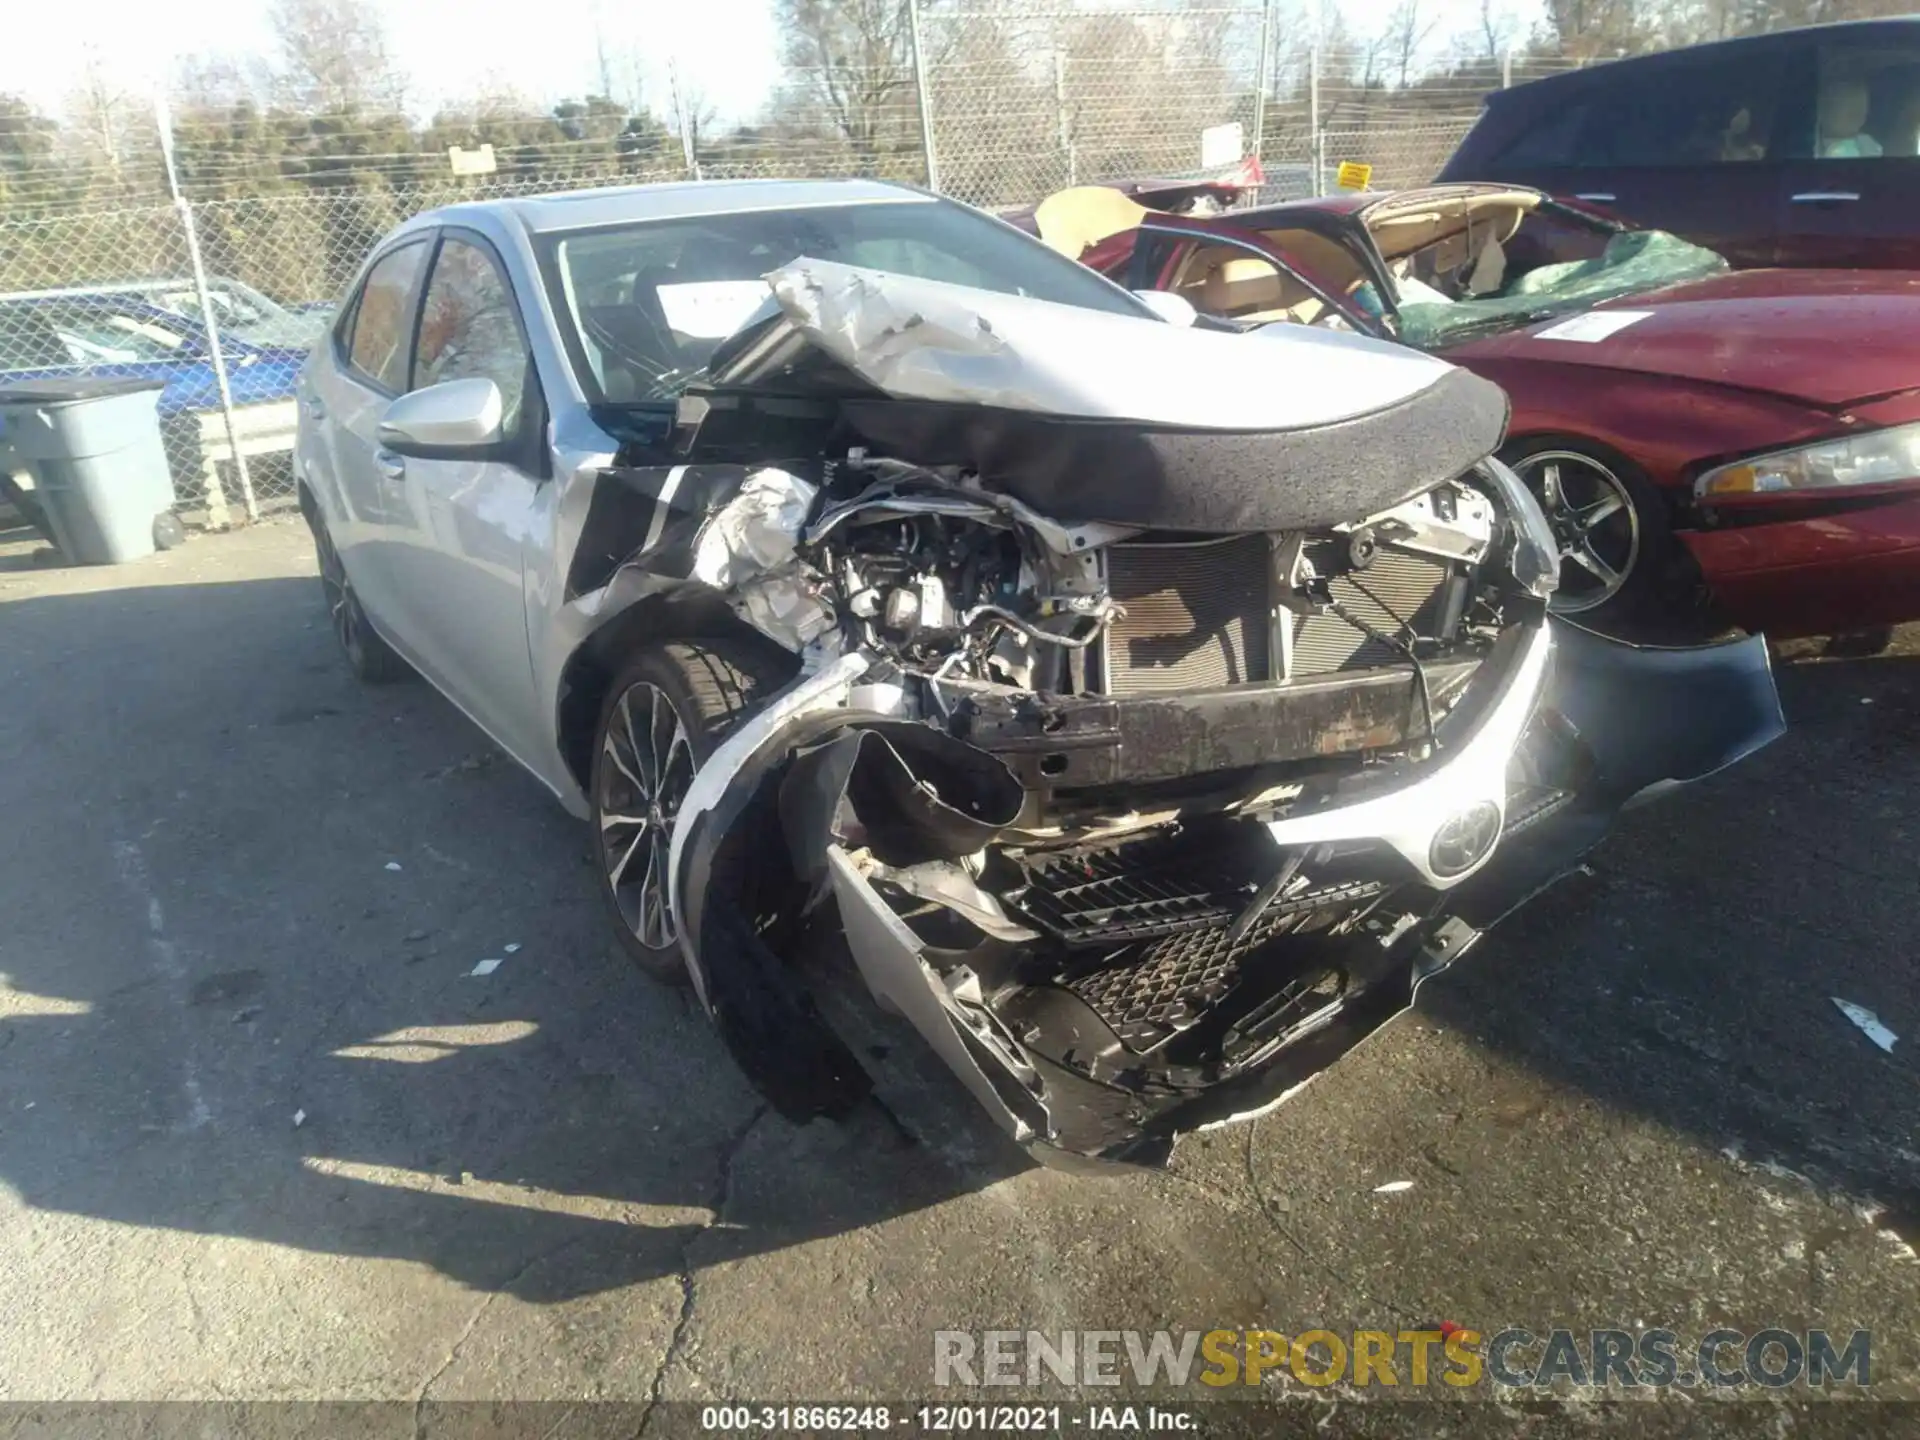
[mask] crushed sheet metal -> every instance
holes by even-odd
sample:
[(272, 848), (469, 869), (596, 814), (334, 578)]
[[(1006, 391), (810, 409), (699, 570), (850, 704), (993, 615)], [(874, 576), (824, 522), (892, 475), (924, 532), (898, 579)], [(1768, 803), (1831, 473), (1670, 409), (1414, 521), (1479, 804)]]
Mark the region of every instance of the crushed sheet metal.
[(1852, 1002), (1836, 997), (1830, 997), (1833, 1003), (1847, 1019), (1853, 1023), (1867, 1038), (1884, 1052), (1891, 1053), (1898, 1037), (1882, 1023), (1874, 1012)]
[(733, 498), (707, 519), (695, 542), (691, 577), (725, 593), (739, 617), (789, 650), (801, 650), (832, 628), (835, 614), (822, 597), (817, 575), (795, 556), (796, 545), (819, 489), (814, 484), (775, 467), (750, 472)]
[(797, 538), (817, 496), (816, 486), (783, 470), (765, 468), (748, 473), (735, 496), (710, 517), (696, 538), (692, 577), (722, 591), (730, 590), (793, 559)]
[(1236, 333), (1174, 327), (1149, 316), (1114, 313), (802, 258), (767, 275), (780, 308), (803, 336), (864, 379), (895, 398), (984, 405), (1057, 416), (1128, 420), (1195, 428), (1274, 431), (1323, 426), (1393, 406), (1435, 385), (1452, 371), (1449, 364), (1405, 347), (1359, 335), (1296, 327), (1265, 345), (1250, 346)]

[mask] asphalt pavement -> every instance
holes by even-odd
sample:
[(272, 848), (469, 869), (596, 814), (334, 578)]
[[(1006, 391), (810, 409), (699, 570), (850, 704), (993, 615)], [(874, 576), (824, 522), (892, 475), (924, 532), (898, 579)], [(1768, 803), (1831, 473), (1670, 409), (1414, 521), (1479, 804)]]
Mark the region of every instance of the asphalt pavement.
[[(383, 1400), (414, 1421), (453, 1401), (622, 1401), (636, 1429), (654, 1402), (930, 1398), (934, 1330), (1532, 1328), (1871, 1330), (1875, 1396), (1920, 1395), (1920, 996), (1913, 939), (1920, 758), (1920, 644), (1874, 660), (1818, 661), (1802, 646), (1779, 667), (1791, 734), (1739, 769), (1628, 817), (1589, 864), (1499, 931), (1397, 1023), (1264, 1120), (1183, 1140), (1168, 1171), (1089, 1179), (1034, 1168), (977, 1119), (960, 1091), (872, 1030), (894, 1069), (894, 1109), (796, 1129), (764, 1111), (686, 996), (654, 986), (620, 960), (604, 928), (584, 829), (424, 683), (361, 689), (334, 654), (305, 530), (282, 520), (114, 569), (55, 569), (17, 533), (0, 547), (0, 1400)], [(1484, 1388), (1412, 1429), (1463, 1433), (1521, 1413)], [(1322, 1417), (1363, 1408), (1379, 1391), (1304, 1391), (1284, 1379), (1263, 1393)], [(1903, 1039), (1885, 1054), (1831, 1000), (1864, 1005)], [(1594, 1403), (1575, 1394), (1550, 1402), (1561, 1419)]]

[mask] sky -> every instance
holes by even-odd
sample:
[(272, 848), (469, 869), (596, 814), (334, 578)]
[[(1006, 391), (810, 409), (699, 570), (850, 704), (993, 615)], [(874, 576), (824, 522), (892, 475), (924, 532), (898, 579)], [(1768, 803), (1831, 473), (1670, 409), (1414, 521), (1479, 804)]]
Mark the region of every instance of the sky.
[[(750, 119), (780, 77), (776, 37), (767, 0), (457, 0), (375, 0), (386, 22), (391, 51), (410, 81), (409, 108), (426, 117), (438, 104), (508, 87), (544, 103), (599, 90), (602, 39), (617, 98), (629, 99), (635, 78), (656, 110), (667, 107), (667, 59), (671, 56), (685, 91), (701, 96), (724, 119)], [(150, 94), (187, 55), (213, 53), (236, 59), (271, 55), (274, 47), (264, 0), (197, 0), (185, 7), (142, 0), (72, 0), (62, 4), (17, 0), (10, 8), (0, 58), (0, 93), (20, 94), (45, 112), (60, 115), (91, 64), (110, 87)], [(1475, 23), (1480, 0), (1426, 0), (1423, 16), (1438, 20), (1436, 35), (1444, 37)], [(1359, 35), (1380, 26), (1398, 0), (1324, 0), (1330, 11), (1336, 4)], [(1527, 24), (1538, 9), (1538, 0), (1503, 0)]]

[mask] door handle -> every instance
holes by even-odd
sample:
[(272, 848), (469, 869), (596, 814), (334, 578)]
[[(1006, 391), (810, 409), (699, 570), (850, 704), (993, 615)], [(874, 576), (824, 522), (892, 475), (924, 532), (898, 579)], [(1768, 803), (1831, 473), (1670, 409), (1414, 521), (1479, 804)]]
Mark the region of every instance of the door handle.
[(1585, 201), (1603, 203), (1614, 203), (1617, 196), (1611, 192), (1587, 192), (1585, 193), (1576, 193), (1574, 198)]
[(1793, 194), (1791, 198), (1792, 203), (1809, 204), (1842, 203), (1857, 202), (1860, 198), (1859, 192), (1831, 191), (1810, 191)]
[(381, 474), (388, 480), (397, 481), (403, 480), (405, 476), (405, 461), (403, 457), (389, 450), (381, 449), (375, 451), (374, 460)]

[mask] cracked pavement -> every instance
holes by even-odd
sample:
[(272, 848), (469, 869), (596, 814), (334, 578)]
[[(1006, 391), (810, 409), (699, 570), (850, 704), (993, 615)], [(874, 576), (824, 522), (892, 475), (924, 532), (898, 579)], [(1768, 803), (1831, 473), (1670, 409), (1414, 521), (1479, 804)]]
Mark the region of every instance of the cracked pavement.
[(111, 571), (46, 568), (20, 538), (0, 542), (0, 814), (0, 1274), (0, 1399), (382, 1399), (429, 1428), (437, 1406), (464, 1400), (620, 1400), (650, 1429), (658, 1402), (928, 1397), (934, 1328), (1474, 1325), (1872, 1328), (1879, 1392), (1913, 1396), (1920, 1322), (1920, 1074), (1906, 1039), (1883, 1055), (1837, 1013), (1832, 995), (1865, 1004), (1902, 1037), (1920, 1033), (1911, 945), (1920, 686), (1914, 655), (1782, 667), (1792, 735), (1754, 762), (1628, 820), (1602, 851), (1422, 996), (1422, 1006), (1260, 1124), (1188, 1138), (1169, 1172), (1091, 1179), (1029, 1168), (901, 1031), (829, 975), (824, 1003), (881, 1069), (887, 1108), (797, 1129), (764, 1112), (685, 995), (653, 987), (616, 956), (595, 899), (586, 832), (424, 684), (361, 690), (335, 660), (304, 530), (278, 521)]

